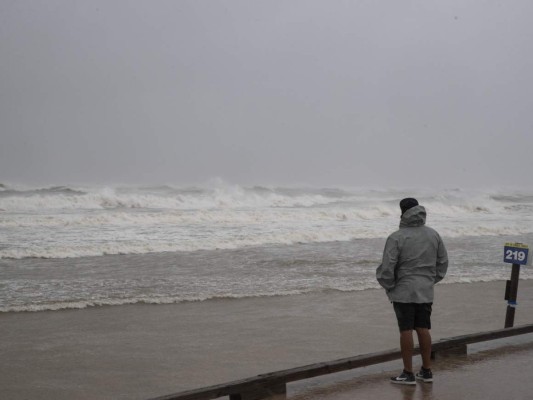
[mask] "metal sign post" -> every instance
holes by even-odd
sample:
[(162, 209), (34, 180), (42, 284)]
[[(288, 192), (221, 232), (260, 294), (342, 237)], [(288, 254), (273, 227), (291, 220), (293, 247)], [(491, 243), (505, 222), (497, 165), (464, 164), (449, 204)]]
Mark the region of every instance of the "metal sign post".
[(511, 280), (507, 281), (506, 295), (506, 299), (508, 302), (505, 321), (505, 328), (513, 327), (514, 323), (515, 310), (517, 305), (517, 295), (519, 278), (520, 266), (519, 264), (513, 264), (511, 274)]
[(505, 323), (505, 328), (513, 327), (514, 323), (515, 310), (517, 305), (517, 296), (520, 268), (521, 265), (527, 265), (529, 260), (529, 248), (527, 245), (520, 243), (506, 243), (504, 249), (504, 262), (508, 263), (512, 263), (511, 279), (507, 281), (505, 296), (505, 298), (508, 302)]

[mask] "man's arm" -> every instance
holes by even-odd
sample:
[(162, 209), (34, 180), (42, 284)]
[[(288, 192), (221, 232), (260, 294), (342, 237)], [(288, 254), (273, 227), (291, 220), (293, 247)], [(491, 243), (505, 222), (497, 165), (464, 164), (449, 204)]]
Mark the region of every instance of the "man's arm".
[(448, 267), (448, 260), (447, 251), (439, 235), (439, 245), (437, 251), (436, 275), (435, 282), (436, 283), (440, 281), (445, 277)]
[(395, 270), (398, 260), (399, 250), (397, 241), (389, 236), (386, 243), (384, 251), (381, 265), (377, 268), (376, 273), (376, 277), (379, 283), (382, 287), (388, 291), (394, 288), (396, 283), (395, 280)]

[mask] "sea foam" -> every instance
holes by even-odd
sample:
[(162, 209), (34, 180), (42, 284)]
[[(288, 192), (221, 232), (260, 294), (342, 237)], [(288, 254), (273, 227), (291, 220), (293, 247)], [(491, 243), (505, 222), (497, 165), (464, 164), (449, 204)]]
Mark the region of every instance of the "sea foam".
[(385, 237), (397, 228), (399, 220), (398, 199), (407, 195), (416, 196), (428, 211), (428, 223), (446, 237), (523, 234), (533, 232), (533, 195), (519, 192), (445, 190), (438, 192), (423, 191), (322, 189), (308, 188), (245, 187), (219, 184), (208, 188), (160, 186), (156, 187), (76, 187), (58, 186), (46, 188), (12, 188), (3, 186), (0, 195), (0, 258), (61, 258), (91, 256), (110, 254), (136, 254), (160, 252), (230, 249), (267, 245), (323, 242)]

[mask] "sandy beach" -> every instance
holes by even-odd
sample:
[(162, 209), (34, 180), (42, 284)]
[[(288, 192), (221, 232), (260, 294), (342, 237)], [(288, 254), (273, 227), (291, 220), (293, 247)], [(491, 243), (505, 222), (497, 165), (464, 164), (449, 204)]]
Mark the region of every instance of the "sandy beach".
[[(0, 357), (0, 383), (5, 399), (142, 399), (223, 382), (287, 368), (398, 347), (398, 333), (392, 309), (381, 289), (356, 292), (329, 292), (304, 295), (246, 299), (231, 299), (164, 305), (133, 305), (30, 313), (8, 313), (0, 315)], [(482, 283), (437, 285), (432, 331), (434, 340), (457, 335), (502, 328), (504, 323), (506, 303), (503, 299), (505, 281)], [(520, 281), (515, 326), (533, 322), (533, 280)]]

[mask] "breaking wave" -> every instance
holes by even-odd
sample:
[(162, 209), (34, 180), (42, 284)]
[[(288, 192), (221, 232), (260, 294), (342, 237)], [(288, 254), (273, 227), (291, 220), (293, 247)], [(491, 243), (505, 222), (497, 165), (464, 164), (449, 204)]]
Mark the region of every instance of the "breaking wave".
[(385, 237), (398, 226), (398, 198), (415, 195), (428, 211), (428, 225), (435, 227), (444, 236), (452, 237), (498, 235), (515, 235), (533, 232), (533, 197), (532, 193), (467, 191), (455, 189), (439, 191), (362, 190), (331, 188), (267, 187), (261, 186), (247, 187), (219, 184), (209, 187), (174, 187), (169, 185), (140, 187), (89, 187), (55, 186), (43, 188), (18, 188), (0, 183), (0, 258), (62, 258), (116, 254), (137, 254), (157, 252), (232, 249), (251, 246), (339, 241)]
[[(376, 283), (368, 283), (364, 284), (358, 284), (352, 287), (336, 288), (313, 288), (297, 290), (282, 290), (274, 292), (269, 291), (248, 293), (213, 295), (206, 294), (198, 296), (190, 296), (186, 297), (180, 296), (145, 296), (122, 298), (104, 298), (96, 300), (66, 301), (61, 301), (45, 303), (34, 303), (28, 304), (0, 306), (0, 313), (15, 312), (28, 312), (55, 311), (73, 309), (82, 309), (94, 307), (134, 305), (138, 304), (157, 305), (212, 301), (216, 301), (237, 299), (266, 298), (290, 296), (303, 295), (313, 293), (341, 292), (344, 293), (356, 292), (375, 289), (381, 290), (380, 286)], [(465, 284), (500, 281), (504, 280), (507, 278), (498, 273), (486, 276), (474, 276), (466, 277), (449, 275), (441, 284), (444, 285), (461, 283)], [(522, 279), (528, 280), (533, 278), (532, 276), (522, 277)]]

